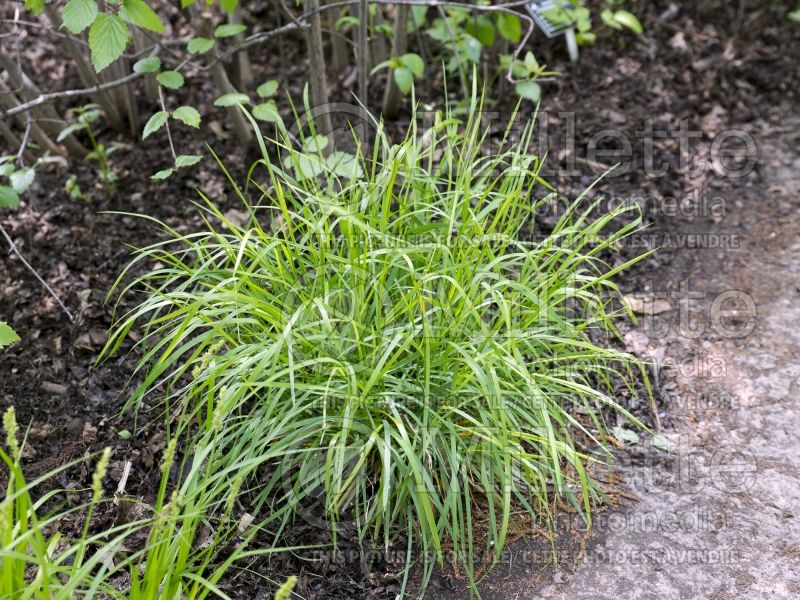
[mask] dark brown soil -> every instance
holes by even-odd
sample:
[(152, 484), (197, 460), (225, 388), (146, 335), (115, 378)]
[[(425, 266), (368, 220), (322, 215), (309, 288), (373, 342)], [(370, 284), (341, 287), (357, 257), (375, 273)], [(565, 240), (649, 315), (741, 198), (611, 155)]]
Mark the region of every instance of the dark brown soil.
[[(95, 363), (112, 319), (113, 304), (105, 301), (106, 294), (130, 258), (129, 245), (140, 246), (159, 239), (160, 233), (149, 221), (109, 211), (151, 215), (182, 231), (194, 231), (202, 225), (192, 204), (199, 187), (226, 211), (240, 208), (223, 177), (203, 148), (203, 138), (192, 129), (177, 129), (182, 152), (204, 153), (207, 157), (197, 169), (188, 169), (161, 184), (148, 178), (164, 166), (165, 153), (153, 148), (161, 139), (141, 143), (112, 132), (104, 132), (126, 146), (111, 157), (120, 178), (116, 198), (107, 198), (91, 164), (72, 165), (87, 200), (73, 200), (62, 190), (68, 172), (55, 167), (40, 174), (21, 209), (0, 216), (19, 249), (75, 315), (72, 323), (12, 252), (0, 262), (0, 320), (9, 321), (23, 340), (0, 354), (0, 410), (13, 403), (22, 424), (30, 426), (25, 460), (30, 478), (110, 444), (114, 458), (109, 479), (116, 485), (125, 460), (134, 463), (126, 493), (146, 498), (152, 494), (163, 437), (157, 425), (135, 428), (129, 415), (119, 413), (131, 386), (136, 355), (123, 353), (98, 367)], [(762, 163), (746, 178), (733, 180), (706, 169), (699, 177), (689, 177), (678, 166), (688, 155), (670, 135), (653, 140), (653, 163), (670, 165), (665, 176), (646, 177), (642, 131), (650, 121), (656, 131), (678, 131), (683, 120), (704, 135), (692, 143), (688, 158), (709, 160), (715, 136), (725, 129), (745, 129), (761, 144), (781, 135), (783, 151), (797, 158), (798, 130), (786, 131), (786, 111), (796, 112), (800, 87), (800, 26), (785, 19), (788, 3), (743, 2), (741, 12), (730, 2), (674, 3), (662, 1), (632, 3), (646, 30), (642, 37), (601, 34), (596, 46), (584, 49), (578, 65), (567, 63), (561, 42), (533, 41), (539, 60), (564, 73), (562, 79), (546, 86), (541, 118), (550, 131), (540, 150), (548, 152), (549, 177), (567, 197), (574, 197), (596, 180), (598, 163), (611, 164), (619, 160), (587, 155), (587, 143), (595, 134), (613, 128), (634, 142), (627, 171), (604, 180), (593, 194), (637, 200), (645, 206), (651, 227), (639, 239), (643, 248), (626, 245), (614, 259), (620, 262), (685, 232), (707, 232), (717, 224), (717, 216), (699, 208), (674, 216), (667, 208), (670, 198), (695, 198), (695, 206), (714, 196), (732, 203), (766, 194)], [(304, 561), (300, 555), (285, 555), (250, 568), (276, 580), (294, 574), (301, 578), (297, 591), (306, 598), (393, 598), (399, 590), (402, 559), (367, 559), (345, 543), (340, 556)], [(687, 250), (668, 246), (619, 280), (628, 293), (664, 288), (664, 278), (677, 282), (689, 273), (676, 272), (689, 263), (680, 258)], [(260, 77), (302, 82), (304, 71), (296, 39), (289, 38), (280, 56), (273, 47), (261, 47), (251, 55)], [(241, 598), (268, 598), (274, 586), (245, 572), (220, 586), (227, 592)], [(658, 389), (660, 423), (667, 429), (687, 421), (666, 402), (681, 383), (667, 375)], [(216, 138), (207, 140), (240, 179), (251, 159), (241, 154), (233, 138)], [(438, 572), (429, 597), (463, 597), (463, 582)], [(325, 533), (299, 523), (286, 535), (286, 544), (319, 544)], [(65, 470), (58, 485), (83, 486), (92, 478), (90, 469)], [(550, 567), (545, 551), (539, 563), (527, 566), (526, 585), (532, 589)], [(563, 541), (577, 566), (586, 548), (584, 539), (573, 531)], [(565, 118), (558, 113), (574, 114), (576, 146), (566, 145)], [(797, 217), (796, 199), (777, 207), (774, 219)], [(519, 531), (536, 551), (549, 548), (533, 532)], [(746, 234), (754, 225), (745, 218), (724, 230)], [(224, 113), (208, 108), (220, 131), (226, 131)], [(351, 90), (337, 87), (333, 99), (347, 102)], [(44, 67), (57, 61), (57, 51), (42, 52)], [(641, 461), (662, 461), (655, 452), (643, 449)], [(647, 406), (631, 406), (639, 414), (648, 416)], [(185, 93), (201, 98), (199, 89)], [(615, 148), (613, 141), (600, 148)]]

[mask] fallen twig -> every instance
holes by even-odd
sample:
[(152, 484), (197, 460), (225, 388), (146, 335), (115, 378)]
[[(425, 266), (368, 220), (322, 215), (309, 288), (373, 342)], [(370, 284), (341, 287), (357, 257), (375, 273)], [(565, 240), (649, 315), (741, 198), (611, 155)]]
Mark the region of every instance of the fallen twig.
[(73, 320), (73, 316), (58, 296), (46, 282), (22, 255), (13, 241), (4, 228), (0, 223), (0, 232), (5, 238), (9, 245), (11, 250), (16, 254), (21, 261), (26, 267), (37, 279), (45, 288), (56, 301), (68, 317), (71, 323)]

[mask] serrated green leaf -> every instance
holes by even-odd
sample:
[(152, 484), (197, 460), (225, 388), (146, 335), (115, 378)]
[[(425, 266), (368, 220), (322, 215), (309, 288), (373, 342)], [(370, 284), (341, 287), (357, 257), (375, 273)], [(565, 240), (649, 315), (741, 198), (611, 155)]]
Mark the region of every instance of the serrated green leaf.
[(14, 171), (9, 177), (11, 185), (18, 194), (23, 194), (29, 189), (33, 182), (35, 177), (35, 172), (33, 168), (27, 167)]
[(156, 79), (160, 85), (172, 89), (180, 89), (184, 84), (184, 78), (182, 74), (176, 71), (165, 71), (157, 75)]
[(169, 168), (171, 169), (167, 169), (159, 171), (150, 177), (151, 180), (164, 180), (171, 176), (174, 170), (175, 169)]
[(92, 24), (98, 14), (98, 8), (96, 0), (70, 0), (63, 9), (62, 16), (64, 25), (72, 34), (79, 34)]
[(274, 95), (277, 90), (279, 85), (276, 80), (270, 80), (260, 85), (257, 89), (257, 93), (260, 97), (264, 98), (268, 98)]
[(263, 103), (256, 106), (252, 109), (252, 116), (257, 119), (263, 121), (275, 123), (281, 122), (281, 118), (277, 109), (277, 106), (274, 101), (268, 101), (270, 102)]
[(89, 42), (91, 53), (92, 63), (96, 71), (100, 72), (121, 56), (128, 41), (128, 35), (126, 23), (119, 16), (102, 13), (96, 17), (89, 30)]
[(181, 168), (191, 166), (197, 164), (203, 158), (198, 155), (179, 155), (175, 161), (175, 168)]
[(45, 6), (46, 0), (25, 0), (25, 8), (37, 16), (44, 10)]
[(520, 19), (514, 15), (502, 12), (497, 15), (497, 27), (498, 31), (503, 38), (511, 42), (516, 43), (520, 41), (522, 34), (522, 25)]
[(127, 21), (144, 29), (151, 31), (160, 33), (164, 31), (164, 26), (161, 20), (155, 12), (142, 0), (123, 0), (123, 7), (120, 11), (120, 16)]
[(17, 192), (11, 186), (0, 185), (0, 208), (9, 208), (18, 206), (20, 202)]
[(188, 106), (181, 106), (172, 113), (172, 117), (182, 122), (188, 126), (196, 128), (199, 128), (201, 121), (201, 116), (195, 107)]
[(191, 54), (204, 54), (208, 52), (213, 48), (215, 44), (214, 40), (202, 37), (197, 37), (190, 41), (187, 46), (187, 51)]
[(250, 99), (246, 94), (236, 92), (225, 94), (214, 101), (214, 105), (220, 107), (229, 107), (241, 104), (250, 104)]
[(515, 89), (518, 95), (522, 97), (533, 101), (538, 102), (541, 96), (541, 89), (538, 83), (529, 79), (528, 81), (522, 81), (515, 84)]
[(150, 56), (137, 61), (133, 66), (133, 71), (137, 73), (151, 73), (158, 72), (161, 67), (161, 59), (157, 56)]
[(214, 32), (214, 36), (217, 38), (225, 38), (234, 36), (243, 33), (248, 28), (244, 25), (240, 24), (224, 24), (217, 27)]
[(142, 139), (145, 139), (165, 125), (169, 116), (168, 111), (159, 111), (152, 115), (146, 124), (144, 128)]
[(422, 58), (418, 54), (412, 53), (407, 53), (400, 58), (404, 66), (410, 70), (415, 77), (420, 78), (424, 75), (425, 64)]
[(21, 339), (18, 335), (6, 322), (0, 321), (0, 349), (7, 346), (19, 341)]
[(413, 74), (408, 68), (403, 67), (395, 69), (393, 73), (394, 80), (401, 92), (405, 95), (409, 94), (413, 86)]

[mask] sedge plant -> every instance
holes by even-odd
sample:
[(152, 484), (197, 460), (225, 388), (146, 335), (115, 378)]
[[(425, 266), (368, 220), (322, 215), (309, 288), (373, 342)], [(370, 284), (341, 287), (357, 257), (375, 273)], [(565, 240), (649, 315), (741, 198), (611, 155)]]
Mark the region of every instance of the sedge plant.
[[(474, 587), (473, 566), (486, 548), (495, 560), (503, 549), (513, 510), (548, 523), (553, 499), (567, 500), (590, 521), (592, 507), (604, 491), (592, 477), (593, 465), (607, 463), (605, 414), (613, 413), (637, 422), (612, 396), (613, 382), (622, 380), (632, 390), (644, 372), (633, 356), (607, 346), (607, 335), (616, 335), (615, 319), (627, 314), (612, 278), (635, 261), (611, 267), (604, 261), (619, 241), (639, 228), (640, 216), (627, 206), (603, 215), (583, 196), (568, 204), (553, 231), (540, 231), (535, 208), (553, 198), (553, 190), (540, 176), (541, 160), (531, 152), (533, 122), (523, 126), (515, 143), (511, 124), (501, 139), (491, 139), (480, 118), (481, 103), (473, 89), (472, 107), (465, 121), (445, 111), (422, 129), (415, 116), (404, 139), (394, 143), (376, 120), (370, 155), (332, 152), (310, 122), (293, 137), (281, 131), (268, 143), (259, 136), (263, 157), (251, 170), (247, 190), (228, 177), (251, 217), (243, 226), (230, 221), (209, 197), (199, 194), (207, 230), (185, 235), (161, 223), (167, 239), (140, 250), (117, 284), (122, 293), (145, 291), (142, 303), (117, 319), (104, 354), (115, 353), (133, 327), (142, 327), (140, 370), (144, 381), (131, 396), (129, 408), (139, 411), (145, 402), (195, 425), (198, 435), (219, 428), (218, 443), (229, 467), (273, 455), (249, 478), (251, 506), (282, 525), (298, 517), (330, 530), (334, 544), (342, 534), (387, 547), (406, 539), (409, 558), (424, 555), (426, 576), (450, 552), (464, 565)], [(125, 274), (145, 271), (127, 282)]]

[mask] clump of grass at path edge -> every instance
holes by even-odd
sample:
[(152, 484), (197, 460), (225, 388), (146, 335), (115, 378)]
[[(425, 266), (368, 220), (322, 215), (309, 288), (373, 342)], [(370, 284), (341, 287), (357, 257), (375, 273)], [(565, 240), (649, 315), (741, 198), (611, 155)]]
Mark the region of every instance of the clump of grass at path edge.
[[(377, 122), (370, 156), (326, 152), (311, 123), (296, 139), (278, 132), (277, 141), (260, 140), (263, 157), (249, 172), (260, 197), (252, 203), (227, 175), (251, 217), (244, 226), (232, 222), (201, 193), (207, 231), (184, 235), (162, 224), (168, 240), (140, 250), (128, 270), (151, 269), (122, 288), (147, 291), (146, 299), (116, 322), (106, 352), (115, 352), (133, 327), (143, 327), (141, 369), (145, 378), (128, 405), (136, 410), (160, 397), (166, 415), (197, 424), (198, 436), (216, 427), (230, 468), (268, 454), (282, 456), (256, 477), (248, 476), (250, 507), (276, 522), (276, 540), (285, 524), (298, 516), (330, 529), (334, 544), (341, 534), (386, 547), (407, 535), (409, 557), (425, 556), (425, 582), (434, 564), (452, 551), (472, 579), (478, 548), (502, 552), (512, 510), (523, 510), (547, 522), (553, 497), (571, 502), (590, 521), (591, 507), (601, 492), (586, 469), (590, 462), (607, 460), (602, 412), (610, 408), (635, 422), (610, 394), (613, 379), (622, 378), (631, 388), (644, 371), (631, 355), (594, 343), (595, 333), (616, 334), (613, 320), (623, 313), (613, 277), (634, 261), (611, 268), (602, 258), (641, 223), (634, 211), (622, 226), (612, 230), (628, 207), (594, 218), (596, 205), (579, 198), (566, 209), (552, 233), (536, 242), (535, 207), (551, 198), (552, 190), (539, 176), (541, 161), (529, 151), (534, 126), (530, 122), (514, 144), (508, 130), (499, 146), (480, 126), (480, 103), (473, 98), (467, 121), (439, 113), (430, 129), (420, 131), (414, 118), (404, 141), (393, 144)], [(486, 536), (477, 540), (476, 522), (485, 522)]]

